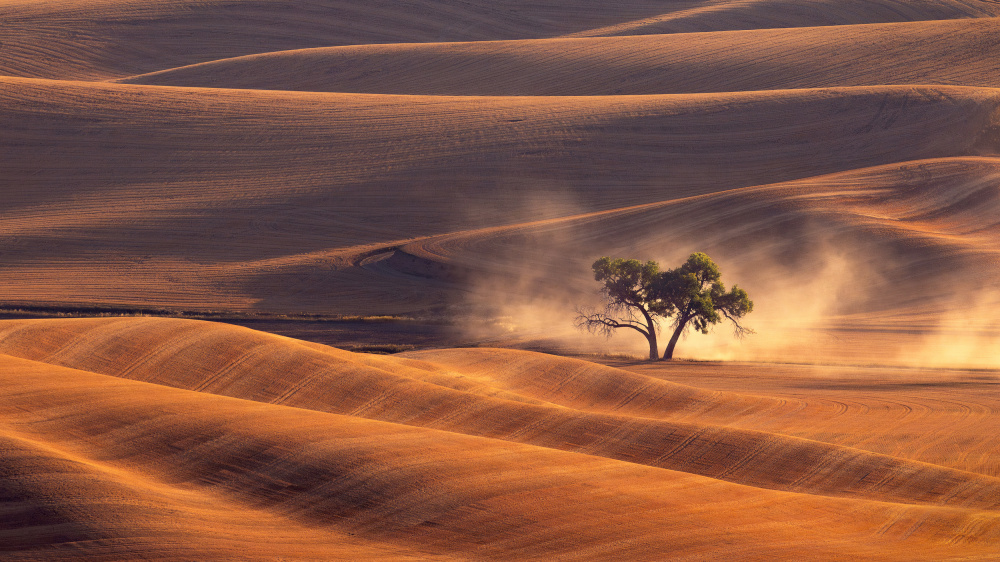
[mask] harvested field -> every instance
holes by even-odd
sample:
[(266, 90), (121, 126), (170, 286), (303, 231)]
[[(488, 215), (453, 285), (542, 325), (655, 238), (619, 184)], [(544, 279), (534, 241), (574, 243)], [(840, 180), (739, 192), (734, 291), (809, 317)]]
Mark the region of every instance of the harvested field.
[[(1000, 555), (1000, 316), (1000, 3), (974, 0), (649, 0), (553, 2), (286, 0), (0, 0), (0, 558), (12, 560), (357, 560), (361, 559), (996, 560)], [(599, 303), (590, 265), (600, 256), (634, 257), (672, 267), (701, 250), (754, 299), (753, 336), (737, 341), (723, 328), (682, 338), (676, 362), (641, 362), (645, 342), (635, 333), (600, 339), (573, 327), (577, 309)]]

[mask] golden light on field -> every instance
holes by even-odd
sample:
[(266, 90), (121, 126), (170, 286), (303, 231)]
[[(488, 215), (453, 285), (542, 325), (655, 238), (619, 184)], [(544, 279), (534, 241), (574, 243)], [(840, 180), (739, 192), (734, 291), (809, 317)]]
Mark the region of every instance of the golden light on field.
[[(12, 560), (361, 560), (374, 559), (995, 560), (1000, 558), (1000, 76), (1000, 4), (967, 0), (647, 0), (548, 2), (337, 0), (0, 0), (0, 558)], [(603, 339), (573, 327), (577, 309), (600, 303), (590, 265), (600, 256), (622, 256), (677, 266), (692, 252), (706, 252), (754, 301), (750, 338), (736, 340), (724, 325), (682, 339), (675, 362), (640, 362), (646, 342), (634, 332)]]

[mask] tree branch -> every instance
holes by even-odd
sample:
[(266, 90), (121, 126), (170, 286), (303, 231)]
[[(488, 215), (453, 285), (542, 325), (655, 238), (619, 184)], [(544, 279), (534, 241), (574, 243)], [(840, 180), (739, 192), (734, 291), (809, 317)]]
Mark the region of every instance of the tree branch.
[(739, 317), (731, 315), (724, 309), (720, 309), (723, 315), (727, 319), (733, 324), (734, 330), (734, 337), (741, 340), (756, 333), (753, 329), (740, 324)]
[(632, 319), (622, 321), (610, 314), (598, 312), (588, 312), (577, 309), (576, 326), (592, 332), (600, 332), (610, 336), (614, 329), (621, 328), (630, 328), (636, 330), (648, 338), (649, 332), (640, 323)]

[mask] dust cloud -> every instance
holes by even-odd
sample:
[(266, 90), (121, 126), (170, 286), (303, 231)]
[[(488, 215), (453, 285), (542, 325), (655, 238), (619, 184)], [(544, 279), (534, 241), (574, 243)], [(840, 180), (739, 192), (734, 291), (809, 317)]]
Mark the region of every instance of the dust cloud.
[(979, 291), (958, 295), (944, 306), (936, 316), (931, 316), (932, 325), (914, 341), (901, 347), (896, 358), (896, 362), (909, 366), (927, 368), (970, 368), (981, 369), (1000, 368), (1000, 316), (996, 313), (1000, 305), (1000, 290), (989, 288)]
[[(581, 331), (574, 323), (578, 310), (601, 308), (603, 304), (589, 266), (601, 255), (655, 260), (664, 268), (677, 267), (693, 252), (705, 251), (719, 264), (727, 288), (737, 284), (748, 292), (755, 306), (743, 324), (756, 332), (742, 339), (735, 338), (728, 320), (715, 325), (708, 335), (687, 330), (674, 355), (679, 359), (974, 368), (1000, 368), (1000, 317), (994, 313), (1000, 303), (1000, 289), (983, 289), (965, 279), (964, 271), (976, 265), (964, 259), (944, 261), (907, 241), (902, 253), (895, 240), (852, 231), (844, 234), (836, 222), (802, 221), (795, 227), (759, 233), (735, 223), (705, 234), (703, 242), (684, 238), (679, 225), (646, 233), (642, 238), (606, 238), (607, 226), (582, 220), (559, 226), (532, 227), (502, 241), (490, 240), (488, 261), (496, 268), (473, 284), (463, 308), (470, 312), (459, 328), (478, 345), (508, 346), (562, 353), (628, 355), (642, 360), (648, 356), (648, 345), (641, 333), (619, 328), (610, 338)], [(671, 333), (670, 319), (661, 319), (658, 341), (661, 354)], [(557, 204), (564, 209), (573, 205), (562, 198)]]
[[(719, 324), (707, 335), (687, 330), (676, 352), (677, 358), (705, 360), (734, 360), (757, 361), (786, 359), (808, 342), (809, 335), (819, 332), (830, 318), (865, 296), (857, 294), (858, 278), (870, 281), (874, 276), (867, 263), (858, 262), (851, 251), (830, 246), (815, 245), (816, 253), (802, 264), (790, 266), (777, 260), (734, 258), (724, 253), (708, 251), (719, 265), (727, 287), (738, 285), (747, 290), (755, 304), (754, 312), (747, 317), (745, 324), (757, 332), (742, 339), (735, 338), (727, 320)], [(603, 303), (589, 267), (599, 254), (570, 257), (564, 245), (554, 244), (547, 249), (536, 247), (527, 252), (533, 256), (500, 281), (492, 279), (478, 283), (470, 295), (471, 308), (484, 312), (477, 317), (490, 319), (462, 325), (484, 345), (504, 345), (576, 353), (628, 355), (641, 359), (648, 356), (648, 345), (641, 333), (621, 328), (609, 338), (577, 329), (574, 322), (579, 310), (601, 308)], [(677, 267), (691, 253), (701, 249), (691, 247), (653, 258), (664, 268)], [(661, 319), (658, 339), (661, 354), (671, 333), (670, 319)], [(539, 263), (557, 264), (549, 269), (538, 267)], [(621, 252), (604, 252), (599, 255), (629, 255)]]
[(858, 260), (853, 251), (833, 245), (820, 247), (803, 268), (796, 270), (775, 261), (727, 264), (728, 260), (724, 256), (717, 260), (727, 286), (738, 285), (747, 290), (754, 303), (754, 311), (745, 318), (745, 324), (756, 332), (741, 339), (734, 337), (730, 324), (724, 320), (718, 324), (707, 335), (688, 330), (683, 336), (675, 354), (679, 358), (706, 360), (778, 361), (797, 357), (818, 338), (822, 338), (830, 319), (867, 297), (856, 289), (860, 286), (873, 286), (872, 279), (878, 277), (867, 264)]

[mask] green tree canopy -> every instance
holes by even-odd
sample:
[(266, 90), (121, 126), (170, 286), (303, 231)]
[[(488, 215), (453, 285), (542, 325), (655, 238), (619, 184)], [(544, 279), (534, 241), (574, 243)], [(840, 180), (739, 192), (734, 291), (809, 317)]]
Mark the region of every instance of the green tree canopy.
[(678, 268), (664, 272), (658, 276), (650, 292), (664, 302), (668, 311), (667, 315), (674, 318), (672, 334), (662, 359), (671, 359), (678, 340), (687, 327), (693, 326), (695, 330), (707, 334), (712, 326), (725, 318), (733, 324), (737, 336), (741, 337), (752, 332), (741, 324), (741, 319), (753, 310), (753, 303), (746, 292), (737, 286), (727, 291), (721, 280), (721, 274), (718, 267), (708, 255), (699, 252), (691, 254), (685, 263)]
[(592, 265), (596, 281), (603, 283), (601, 291), (605, 298), (605, 307), (603, 311), (578, 311), (577, 326), (595, 332), (600, 332), (610, 336), (617, 328), (628, 328), (639, 332), (646, 338), (649, 344), (651, 361), (658, 358), (657, 334), (658, 330), (656, 318), (666, 312), (666, 304), (651, 293), (660, 274), (658, 264), (650, 261), (644, 263), (634, 259), (629, 259), (602, 257)]
[(595, 280), (602, 283), (601, 293), (605, 298), (604, 311), (578, 311), (577, 322), (579, 327), (610, 336), (617, 328), (628, 328), (640, 332), (648, 341), (651, 360), (658, 359), (657, 335), (659, 318), (673, 318), (673, 332), (662, 359), (671, 359), (678, 340), (685, 330), (692, 326), (704, 334), (724, 318), (732, 322), (738, 337), (752, 332), (740, 323), (741, 319), (753, 310), (753, 304), (745, 291), (736, 286), (727, 292), (721, 281), (721, 274), (716, 264), (705, 253), (694, 253), (678, 268), (660, 272), (657, 262), (617, 258), (602, 257), (592, 264)]

